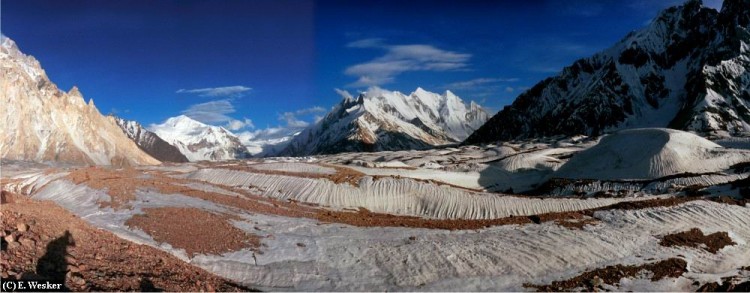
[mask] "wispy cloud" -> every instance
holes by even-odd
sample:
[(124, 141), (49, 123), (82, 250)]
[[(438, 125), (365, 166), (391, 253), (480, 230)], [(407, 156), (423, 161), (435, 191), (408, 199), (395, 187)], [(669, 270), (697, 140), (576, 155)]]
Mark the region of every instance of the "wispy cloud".
[(297, 128), (302, 127), (306, 127), (310, 124), (297, 118), (297, 115), (293, 112), (285, 112), (281, 114), (280, 113), (278, 119), (282, 121), (285, 121), (288, 127), (292, 127)]
[[(285, 112), (278, 115), (278, 120), (286, 122), (286, 127), (291, 128), (298, 128), (307, 127), (310, 123), (302, 120), (298, 118), (298, 116), (309, 115), (313, 114), (326, 112), (325, 108), (318, 106), (313, 106), (313, 107), (301, 109), (291, 112)], [(318, 115), (314, 116), (318, 118)]]
[[(282, 113), (278, 115), (277, 119), (283, 122), (283, 125), (278, 125), (273, 127), (269, 126), (265, 128), (249, 131), (241, 132), (237, 134), (243, 143), (248, 144), (251, 140), (278, 138), (292, 134), (300, 131), (305, 127), (309, 126), (311, 122), (310, 121), (318, 122), (324, 116), (318, 115), (312, 115), (319, 113), (326, 112), (325, 108), (318, 106), (311, 107)], [(301, 118), (300, 116), (306, 116)]]
[(185, 115), (202, 122), (211, 124), (216, 123), (225, 123), (234, 120), (226, 114), (235, 113), (235, 109), (230, 100), (226, 99), (222, 100), (218, 100), (202, 103), (192, 105), (181, 113)]
[(444, 88), (449, 89), (470, 89), (478, 87), (482, 87), (493, 84), (515, 82), (520, 80), (517, 78), (477, 78), (472, 80), (462, 81), (456, 82), (445, 85)]
[(230, 130), (235, 131), (240, 130), (245, 128), (250, 129), (254, 129), (255, 127), (252, 120), (247, 118), (243, 118), (243, 120), (231, 120), (227, 123), (225, 127)]
[(385, 45), (381, 39), (364, 39), (347, 44), (352, 48), (379, 48), (385, 51), (385, 54), (367, 62), (354, 65), (349, 67), (343, 72), (347, 75), (357, 77), (356, 81), (347, 86), (354, 87), (375, 86), (393, 82), (396, 76), (404, 72), (415, 71), (450, 71), (467, 69), (470, 54), (461, 53), (440, 49), (430, 45), (422, 44), (400, 45)]
[(297, 110), (294, 113), (294, 114), (299, 115), (304, 115), (318, 113), (326, 112), (326, 109), (322, 107), (318, 106), (313, 106), (313, 107)]
[(336, 88), (334, 88), (334, 91), (338, 94), (343, 98), (353, 99), (353, 98), (352, 94), (345, 90), (340, 89)]
[(351, 42), (347, 44), (347, 47), (352, 48), (378, 48), (386, 46), (383, 39), (379, 38), (366, 38), (368, 39), (363, 39)]
[(251, 90), (252, 88), (244, 86), (239, 85), (235, 86), (217, 87), (211, 88), (189, 89), (180, 89), (175, 92), (181, 94), (194, 94), (203, 97), (239, 97), (244, 96), (247, 92)]

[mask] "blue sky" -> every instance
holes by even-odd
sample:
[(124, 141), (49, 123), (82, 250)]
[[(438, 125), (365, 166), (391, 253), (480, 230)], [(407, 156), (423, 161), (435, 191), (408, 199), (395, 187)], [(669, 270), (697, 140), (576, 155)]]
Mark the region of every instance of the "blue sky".
[[(271, 127), (305, 126), (340, 100), (334, 88), (357, 92), (373, 85), (409, 93), (419, 86), (437, 92), (452, 90), (466, 100), (475, 100), (496, 110), (509, 103), (524, 90), (576, 60), (608, 47), (631, 31), (643, 27), (663, 8), (681, 3), (677, 0), (594, 1), (590, 0), (549, 1), (353, 1), (237, 0), (191, 1), (2, 0), (0, 7), (2, 33), (15, 40), (23, 51), (38, 58), (52, 80), (65, 91), (76, 84), (87, 98), (93, 98), (102, 113), (112, 113), (146, 124), (157, 123), (183, 113), (211, 124), (229, 126), (237, 132), (259, 130)], [(706, 6), (720, 7), (720, 0), (703, 1)]]

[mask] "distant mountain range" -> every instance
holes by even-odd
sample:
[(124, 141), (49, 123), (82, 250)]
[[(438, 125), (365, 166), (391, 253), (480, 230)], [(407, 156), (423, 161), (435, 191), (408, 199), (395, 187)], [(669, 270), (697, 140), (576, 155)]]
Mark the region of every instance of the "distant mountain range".
[(488, 119), (488, 114), (482, 107), (473, 102), (466, 104), (459, 97), (448, 91), (441, 95), (429, 92), (420, 88), (408, 95), (395, 91), (389, 91), (378, 88), (372, 88), (355, 98), (347, 93), (343, 93), (343, 100), (322, 119), (295, 137), (280, 155), (299, 156), (345, 152), (420, 149), (460, 142)]
[(355, 97), (342, 91), (343, 100), (323, 118), (308, 127), (249, 132), (236, 135), (222, 127), (208, 125), (185, 116), (174, 117), (146, 129), (136, 122), (101, 115), (91, 100), (87, 105), (77, 87), (63, 93), (50, 81), (37, 60), (20, 52), (13, 41), (3, 36), (0, 40), (1, 101), (0, 156), (5, 159), (66, 162), (103, 165), (131, 165), (158, 164), (159, 160), (174, 162), (241, 159), (256, 156), (301, 156), (350, 152), (422, 149), (459, 143), (472, 144), (558, 135), (597, 135), (626, 128), (647, 127), (667, 127), (690, 131), (709, 137), (743, 136), (750, 133), (750, 0), (725, 0), (721, 11), (703, 7), (700, 0), (663, 10), (647, 27), (629, 34), (610, 48), (565, 67), (559, 75), (541, 81), (491, 118), (481, 106), (473, 102), (467, 103), (449, 91), (439, 95), (420, 88), (409, 94), (373, 87)]
[(750, 132), (750, 34), (750, 0), (725, 0), (721, 12), (702, 6), (702, 1), (689, 1), (683, 5), (664, 10), (645, 28), (631, 33), (613, 46), (589, 58), (581, 59), (566, 68), (557, 76), (543, 80), (519, 96), (511, 105), (504, 108), (468, 138), (465, 143), (470, 144), (555, 135), (596, 135), (619, 129), (641, 127), (667, 127), (695, 132), (707, 136), (731, 136), (744, 135)]
[(459, 97), (448, 91), (442, 95), (426, 91), (420, 88), (410, 95), (385, 90), (378, 88), (373, 88), (355, 98), (345, 93), (343, 101), (317, 123), (308, 127), (270, 129), (237, 135), (221, 127), (207, 125), (183, 115), (171, 118), (162, 124), (151, 126), (149, 130), (176, 147), (191, 161), (208, 160), (224, 160), (270, 156), (300, 156), (355, 151), (399, 150), (420, 149), (460, 142), (489, 118), (487, 112), (476, 103), (465, 104)]

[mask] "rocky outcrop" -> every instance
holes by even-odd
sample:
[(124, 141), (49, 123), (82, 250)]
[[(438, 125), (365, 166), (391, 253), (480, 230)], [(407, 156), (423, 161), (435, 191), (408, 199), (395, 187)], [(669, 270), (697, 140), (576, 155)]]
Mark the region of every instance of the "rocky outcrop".
[(144, 152), (132, 141), (125, 136), (116, 124), (109, 120), (98, 111), (92, 100), (86, 103), (80, 91), (75, 87), (67, 92), (61, 91), (48, 78), (37, 60), (20, 52), (15, 43), (7, 37), (2, 36), (0, 42), (0, 108), (0, 158), (13, 160), (52, 161), (79, 164), (110, 165), (122, 166), (127, 165), (151, 165), (161, 163)]

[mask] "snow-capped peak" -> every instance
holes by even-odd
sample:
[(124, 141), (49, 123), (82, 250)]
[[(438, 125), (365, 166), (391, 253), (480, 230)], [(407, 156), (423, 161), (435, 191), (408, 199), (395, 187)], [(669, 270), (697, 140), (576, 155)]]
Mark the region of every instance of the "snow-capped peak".
[(196, 128), (197, 127), (208, 127), (208, 125), (193, 119), (185, 115), (179, 115), (179, 116), (168, 118), (165, 123), (165, 124), (169, 125), (173, 127)]
[(448, 90), (442, 95), (430, 92), (420, 87), (408, 95), (395, 91), (391, 91), (376, 87), (372, 87), (360, 94), (355, 102), (343, 92), (339, 92), (343, 97), (342, 102), (317, 123), (304, 131), (293, 140), (283, 154), (288, 155), (304, 155), (350, 151), (421, 149), (458, 142), (466, 137), (485, 122), (488, 116), (484, 109), (475, 104), (467, 104)]
[(169, 143), (177, 147), (190, 161), (211, 160), (227, 160), (245, 158), (250, 156), (246, 149), (242, 144), (237, 136), (222, 127), (209, 125), (203, 123), (195, 120), (185, 115), (181, 115), (167, 119), (164, 123), (157, 125), (151, 125), (148, 129)]

